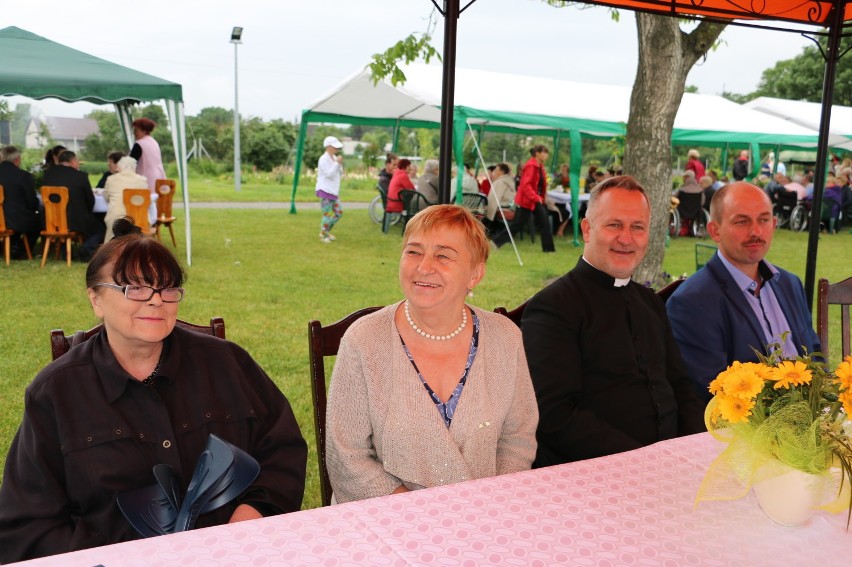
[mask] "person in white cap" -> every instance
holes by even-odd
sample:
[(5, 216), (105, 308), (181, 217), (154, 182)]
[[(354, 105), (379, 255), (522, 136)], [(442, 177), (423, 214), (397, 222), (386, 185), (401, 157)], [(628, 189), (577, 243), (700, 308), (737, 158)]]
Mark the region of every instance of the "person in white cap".
[(323, 142), (325, 151), (318, 160), (316, 190), (316, 194), (321, 200), (322, 219), (320, 236), (321, 242), (330, 243), (336, 238), (330, 232), (342, 215), (339, 196), (341, 179), (343, 172), (343, 157), (337, 153), (343, 147), (341, 142), (335, 136), (327, 136)]

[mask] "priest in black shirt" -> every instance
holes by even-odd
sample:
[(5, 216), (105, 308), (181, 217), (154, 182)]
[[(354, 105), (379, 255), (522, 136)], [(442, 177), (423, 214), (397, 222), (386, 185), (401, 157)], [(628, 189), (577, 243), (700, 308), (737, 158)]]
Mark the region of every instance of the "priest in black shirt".
[(602, 182), (592, 191), (586, 216), (581, 223), (586, 248), (576, 267), (534, 296), (527, 305), (522, 320), (523, 339), (540, 412), (537, 438), (539, 446), (534, 466), (541, 467), (632, 450), (665, 439), (704, 431), (704, 408), (688, 378), (678, 347), (674, 340), (662, 301), (649, 289), (629, 280), (647, 250), (651, 208), (645, 190), (630, 176), (618, 176)]

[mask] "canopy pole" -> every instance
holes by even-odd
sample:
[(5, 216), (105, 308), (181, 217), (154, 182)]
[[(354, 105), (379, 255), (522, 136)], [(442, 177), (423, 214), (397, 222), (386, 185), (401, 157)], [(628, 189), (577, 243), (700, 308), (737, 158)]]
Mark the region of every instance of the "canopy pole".
[[(571, 192), (572, 222), (573, 232), (573, 243), (575, 247), (580, 246), (579, 235), (579, 201), (580, 179), (582, 172), (582, 137), (579, 130), (574, 129), (569, 130), (570, 150), (570, 160), (569, 173)], [(590, 192), (591, 188), (587, 187), (585, 192)]]
[(392, 152), (396, 153), (398, 150), (398, 139), (400, 131), (400, 120), (397, 118), (396, 122), (392, 130)]
[(805, 272), (805, 292), (809, 310), (813, 311), (815, 279), (820, 222), (826, 172), (829, 133), (835, 83), (836, 65), (840, 55), (840, 42), (843, 26), (845, 1), (838, 1), (834, 3), (829, 32), (826, 67), (824, 74), (824, 84), (822, 92), (821, 111), (814, 184), (813, 203), (810, 213), (810, 224)]
[(302, 165), (304, 150), (304, 145), (306, 140), (308, 120), (307, 119), (307, 110), (302, 113), (294, 169), (293, 187), (291, 195), (291, 201), (290, 214), (296, 214), (296, 210), (295, 199)]
[(450, 203), (450, 186), (452, 167), (454, 98), (458, 17), (460, 13), (460, 0), (445, 0), (443, 13), (444, 17), (444, 42), (443, 49), (441, 119), (439, 161), (439, 185), (438, 204)]

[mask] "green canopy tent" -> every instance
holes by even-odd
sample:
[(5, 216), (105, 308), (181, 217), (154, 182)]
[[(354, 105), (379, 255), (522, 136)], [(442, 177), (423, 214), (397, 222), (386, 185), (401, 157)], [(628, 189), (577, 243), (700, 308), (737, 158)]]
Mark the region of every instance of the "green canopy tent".
[(82, 101), (97, 104), (113, 104), (129, 147), (133, 145), (130, 106), (142, 102), (164, 100), (169, 119), (184, 202), (187, 264), (191, 266), (191, 234), (186, 150), (185, 121), (181, 85), (164, 80), (93, 56), (60, 44), (16, 27), (8, 27), (0, 30), (0, 96), (18, 95), (34, 99), (56, 98), (68, 102)]
[[(512, 132), (551, 137), (555, 147), (564, 137), (571, 141), (570, 177), (573, 196), (575, 242), (578, 243), (577, 209), (582, 160), (582, 138), (611, 138), (625, 135), (631, 88), (626, 86), (584, 84), (575, 82), (457, 68), (455, 79), (455, 105), (453, 113), (453, 154), (461, 170), (463, 140), (471, 128), (478, 136), (485, 131)], [(407, 82), (394, 88), (388, 80), (373, 83), (369, 69), (362, 70), (303, 112), (295, 168), (295, 176), (291, 201), (291, 212), (295, 212), (295, 198), (308, 123), (365, 124), (390, 127), (439, 128), (441, 117), (441, 65), (412, 64), (403, 67)], [(686, 93), (676, 117), (672, 139), (672, 144), (712, 147), (749, 148), (758, 156), (760, 146), (787, 149), (816, 149), (818, 138), (817, 131), (757, 112), (718, 96)], [(456, 201), (461, 201), (461, 179), (457, 178)], [(831, 143), (847, 143), (848, 139), (836, 135)]]

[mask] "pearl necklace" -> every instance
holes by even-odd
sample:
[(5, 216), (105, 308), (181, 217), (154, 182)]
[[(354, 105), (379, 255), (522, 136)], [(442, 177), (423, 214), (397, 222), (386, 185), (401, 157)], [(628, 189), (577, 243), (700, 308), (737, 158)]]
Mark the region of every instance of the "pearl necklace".
[(438, 340), (440, 341), (453, 339), (455, 337), (465, 328), (467, 321), (467, 309), (463, 307), (462, 310), (462, 321), (459, 327), (457, 328), (451, 333), (447, 335), (433, 335), (428, 333), (417, 327), (410, 315), (409, 308), (409, 303), (406, 299), (404, 306), (404, 310), (405, 316), (409, 324), (416, 333), (425, 338), (432, 340)]

